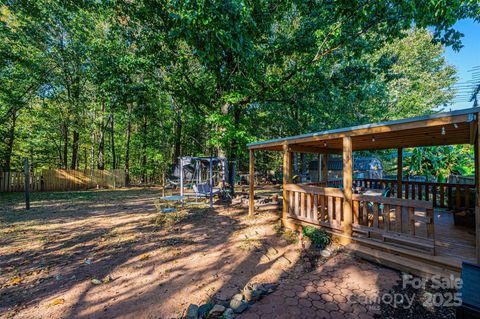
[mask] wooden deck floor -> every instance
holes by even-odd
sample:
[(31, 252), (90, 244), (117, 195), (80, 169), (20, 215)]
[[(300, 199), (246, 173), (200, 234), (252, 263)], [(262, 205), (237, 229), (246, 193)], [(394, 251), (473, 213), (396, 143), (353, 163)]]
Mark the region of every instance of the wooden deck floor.
[[(437, 256), (453, 257), (462, 261), (468, 261), (475, 262), (476, 253), (475, 250), (475, 246), (476, 240), (473, 228), (469, 228), (460, 226), (455, 226), (453, 214), (444, 208), (436, 208), (434, 212), (435, 242), (435, 248)], [(418, 222), (415, 225), (415, 235), (426, 238), (426, 225)], [(402, 214), (402, 220), (408, 220), (408, 213), (406, 209), (403, 209)], [(408, 233), (408, 226), (405, 222), (402, 226), (403, 233)], [(395, 217), (393, 211), (390, 214), (394, 224)], [(417, 214), (424, 216), (426, 212), (416, 211)]]
[(453, 214), (443, 209), (435, 209), (435, 234), (436, 254), (440, 256), (456, 257), (466, 261), (475, 261), (475, 234), (473, 229), (454, 225)]
[[(454, 225), (454, 215), (445, 208), (436, 208), (434, 212), (435, 244), (435, 256), (446, 257), (455, 260), (459, 265), (463, 261), (475, 262), (476, 256), (476, 252), (475, 248), (476, 242), (475, 233), (473, 228), (458, 226)], [(425, 223), (415, 222), (415, 234), (420, 241), (423, 238), (427, 238), (427, 229)], [(390, 210), (390, 223), (391, 229), (395, 229), (395, 210)], [(402, 234), (408, 234), (408, 223), (402, 222)], [(408, 220), (408, 212), (405, 207), (402, 211), (402, 221)], [(425, 216), (425, 211), (418, 210), (414, 213), (421, 216)], [(380, 221), (380, 227), (384, 228), (383, 217)]]

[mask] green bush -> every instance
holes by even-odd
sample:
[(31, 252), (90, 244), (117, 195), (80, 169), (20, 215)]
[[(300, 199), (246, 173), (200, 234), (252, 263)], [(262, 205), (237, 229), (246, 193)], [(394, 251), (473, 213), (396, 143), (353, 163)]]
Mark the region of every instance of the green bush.
[(321, 229), (311, 226), (303, 226), (302, 233), (304, 236), (308, 237), (317, 248), (323, 249), (330, 243), (330, 239), (329, 235), (324, 231), (326, 230)]

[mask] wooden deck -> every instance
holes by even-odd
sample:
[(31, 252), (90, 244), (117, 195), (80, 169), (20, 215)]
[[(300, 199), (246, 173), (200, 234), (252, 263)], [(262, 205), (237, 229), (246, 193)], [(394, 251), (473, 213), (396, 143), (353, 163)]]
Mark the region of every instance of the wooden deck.
[[(469, 228), (461, 226), (454, 226), (454, 220), (453, 213), (447, 209), (439, 208), (435, 208), (434, 213), (435, 252), (436, 256), (452, 257), (464, 261), (474, 262), (476, 257), (475, 252), (475, 242), (476, 238), (473, 228)], [(424, 224), (417, 222), (415, 224), (415, 234), (421, 237), (427, 237), (427, 232)], [(408, 216), (408, 212), (407, 209), (402, 209), (402, 219), (407, 220)], [(408, 225), (404, 223), (402, 226), (402, 233), (406, 233), (408, 230)], [(419, 215), (423, 215), (421, 211), (417, 212)], [(392, 213), (393, 219), (395, 218)]]
[(426, 201), (353, 194), (352, 221), (353, 231), (351, 236), (345, 233), (345, 213), (344, 206), (345, 200), (342, 189), (296, 184), (286, 184), (283, 189), (287, 198), (288, 221), (298, 226), (308, 224), (323, 228), (342, 241), (347, 238), (346, 243), (353, 241), (354, 245), (354, 250), (359, 252), (364, 256), (369, 255), (379, 262), (401, 270), (427, 276), (440, 273), (447, 276), (451, 273), (459, 273), (463, 261), (475, 262), (476, 256), (475, 233), (473, 229), (454, 225), (453, 213), (447, 208), (433, 208), (432, 201)]
[(473, 229), (454, 225), (453, 214), (444, 209), (435, 209), (435, 228), (436, 240), (435, 238), (436, 253), (438, 256), (453, 257), (466, 261), (475, 262), (475, 243), (476, 237)]

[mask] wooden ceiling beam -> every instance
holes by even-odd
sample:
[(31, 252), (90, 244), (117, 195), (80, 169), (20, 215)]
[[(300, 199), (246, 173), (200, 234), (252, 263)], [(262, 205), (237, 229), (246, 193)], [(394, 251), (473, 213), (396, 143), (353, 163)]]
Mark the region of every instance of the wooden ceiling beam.
[(289, 145), (289, 147), (290, 151), (294, 152), (303, 153), (326, 154), (341, 154), (342, 150), (339, 149), (325, 148), (311, 146), (307, 146), (301, 145), (295, 144), (297, 145)]

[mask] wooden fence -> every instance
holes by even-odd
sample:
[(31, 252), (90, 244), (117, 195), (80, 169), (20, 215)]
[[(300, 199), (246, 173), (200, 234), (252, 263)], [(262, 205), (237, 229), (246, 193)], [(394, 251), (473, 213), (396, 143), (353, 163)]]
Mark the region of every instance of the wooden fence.
[[(30, 174), (30, 191), (64, 191), (83, 190), (95, 188), (113, 188), (125, 186), (125, 173), (123, 169), (109, 170), (82, 171), (76, 170), (49, 169), (35, 172)], [(4, 172), (0, 171), (0, 192), (20, 192), (24, 190), (25, 177), (23, 172)]]

